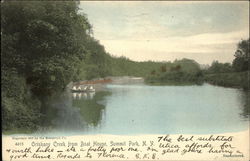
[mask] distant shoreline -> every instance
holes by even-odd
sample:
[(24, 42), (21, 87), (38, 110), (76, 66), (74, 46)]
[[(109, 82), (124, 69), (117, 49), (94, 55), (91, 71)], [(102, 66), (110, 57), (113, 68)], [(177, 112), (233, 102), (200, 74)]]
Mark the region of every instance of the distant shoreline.
[(83, 85), (87, 85), (104, 84), (110, 83), (115, 84), (119, 84), (136, 83), (140, 83), (144, 82), (144, 78), (142, 77), (125, 76), (109, 76), (111, 77), (99, 78), (91, 80), (87, 80), (75, 82), (74, 81), (72, 85), (77, 86)]

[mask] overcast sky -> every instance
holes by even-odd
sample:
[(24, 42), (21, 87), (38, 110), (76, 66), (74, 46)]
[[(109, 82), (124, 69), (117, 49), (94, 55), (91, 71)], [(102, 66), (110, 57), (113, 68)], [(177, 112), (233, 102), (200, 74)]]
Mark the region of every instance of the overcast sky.
[(238, 42), (243, 39), (247, 39), (249, 34), (249, 2), (231, 2), (227, 1), (223, 2), (202, 2), (200, 1), (196, 2), (158, 1), (154, 2), (146, 1), (142, 2), (138, 1), (126, 1), (128, 2), (108, 1), (81, 1), (81, 12), (84, 12), (93, 26), (94, 37), (99, 40), (101, 44), (105, 46), (106, 51), (113, 55), (120, 56), (125, 56), (133, 60), (138, 61), (152, 60), (159, 61), (172, 61), (176, 59), (187, 58), (193, 59), (202, 64), (209, 64), (214, 60), (218, 60), (221, 62), (231, 62)]

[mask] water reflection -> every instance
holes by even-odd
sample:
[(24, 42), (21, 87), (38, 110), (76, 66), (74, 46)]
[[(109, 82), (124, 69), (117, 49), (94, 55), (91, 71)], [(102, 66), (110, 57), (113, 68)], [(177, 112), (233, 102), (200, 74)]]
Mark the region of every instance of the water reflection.
[(83, 120), (79, 112), (79, 109), (75, 108), (72, 108), (72, 99), (69, 95), (69, 92), (65, 92), (61, 94), (53, 97), (48, 100), (47, 101), (45, 105), (46, 110), (44, 112), (43, 126), (41, 127), (37, 133), (41, 133), (56, 132), (66, 133), (66, 132), (78, 130), (83, 130), (86, 125), (86, 124)]
[(242, 101), (243, 103), (241, 117), (242, 115), (244, 119), (249, 120), (250, 112), (250, 98), (249, 100), (250, 96), (250, 91), (244, 91), (242, 96), (240, 97), (242, 97)]
[(102, 114), (106, 104), (104, 100), (104, 96), (108, 95), (109, 93), (105, 91), (106, 92), (102, 91), (103, 92), (94, 93), (96, 92), (82, 93), (73, 93), (73, 104), (72, 106), (80, 110), (79, 111), (79, 112), (83, 120), (90, 126), (97, 126), (100, 122), (102, 119)]
[(158, 86), (136, 85), (108, 85), (109, 92), (105, 91), (97, 92), (89, 92), (77, 93), (67, 92), (53, 99), (47, 103), (47, 109), (45, 113), (46, 118), (44, 122), (44, 127), (50, 128), (52, 132), (71, 133), (81, 134), (85, 133), (130, 134), (169, 133), (216, 133), (231, 132), (245, 130), (249, 124), (247, 121), (249, 117), (250, 102), (249, 100), (250, 92), (243, 92), (237, 89), (225, 88), (205, 84), (202, 86)]
[(44, 116), (41, 127), (36, 133), (65, 133), (84, 132), (88, 131), (88, 129), (93, 127), (97, 127), (101, 120), (103, 115), (103, 110), (105, 109), (105, 105), (104, 96), (110, 93), (106, 92), (100, 92), (94, 93), (96, 92), (80, 93), (72, 93), (67, 91), (62, 94), (48, 99), (44, 105), (44, 110), (43, 112)]
[(77, 93), (72, 93), (73, 99), (75, 100), (79, 99), (77, 100), (84, 99), (87, 100), (85, 99), (90, 99), (90, 100), (94, 98), (95, 94), (95, 92), (75, 92)]

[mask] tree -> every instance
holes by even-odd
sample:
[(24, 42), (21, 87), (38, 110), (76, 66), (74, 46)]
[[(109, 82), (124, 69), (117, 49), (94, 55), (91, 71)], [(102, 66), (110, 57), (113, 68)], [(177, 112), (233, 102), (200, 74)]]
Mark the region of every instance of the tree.
[(164, 66), (161, 66), (161, 72), (166, 72), (167, 71), (166, 66), (162, 65)]
[(77, 73), (81, 63), (89, 52), (86, 46), (86, 42), (89, 38), (91, 33), (91, 26), (85, 16), (78, 13), (78, 8), (79, 2), (73, 1), (3, 1), (1, 4), (1, 59), (1, 79), (2, 91), (1, 96), (2, 100), (3, 120), (3, 130), (9, 129), (22, 128), (35, 129), (41, 120), (42, 112), (45, 106), (43, 106), (46, 97), (50, 96), (57, 92), (61, 92)]
[(1, 55), (3, 59), (2, 62), (2, 69), (15, 68), (18, 72), (18, 74), (26, 78), (26, 82), (30, 86), (32, 91), (37, 95), (43, 95), (52, 94), (53, 92), (62, 90), (73, 78), (79, 66), (78, 64), (82, 61), (87, 53), (86, 44), (87, 40), (90, 36), (91, 30), (91, 26), (86, 17), (78, 13), (78, 2), (72, 1), (66, 1), (62, 2), (58, 1), (4, 1), (1, 6), (2, 12), (2, 23), (1, 27), (2, 33), (2, 51)]
[(248, 40), (242, 40), (242, 41), (238, 43), (237, 48), (237, 49), (234, 56), (235, 56), (235, 59), (233, 61), (233, 66), (234, 70), (238, 72), (242, 71), (246, 71), (249, 70), (249, 64), (250, 60), (249, 55), (249, 40), (250, 42), (249, 38)]
[(208, 72), (211, 73), (225, 73), (232, 72), (232, 67), (230, 63), (221, 63), (217, 61), (213, 61), (212, 65), (210, 65), (212, 66), (208, 68)]

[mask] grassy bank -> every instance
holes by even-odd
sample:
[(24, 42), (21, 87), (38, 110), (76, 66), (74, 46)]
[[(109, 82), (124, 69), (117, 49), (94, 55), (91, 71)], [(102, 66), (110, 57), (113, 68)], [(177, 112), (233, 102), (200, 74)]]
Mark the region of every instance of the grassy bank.
[(204, 80), (207, 82), (212, 84), (226, 87), (241, 88), (245, 90), (249, 90), (249, 71), (245, 71), (247, 72), (239, 72), (225, 73), (207, 74), (204, 76)]

